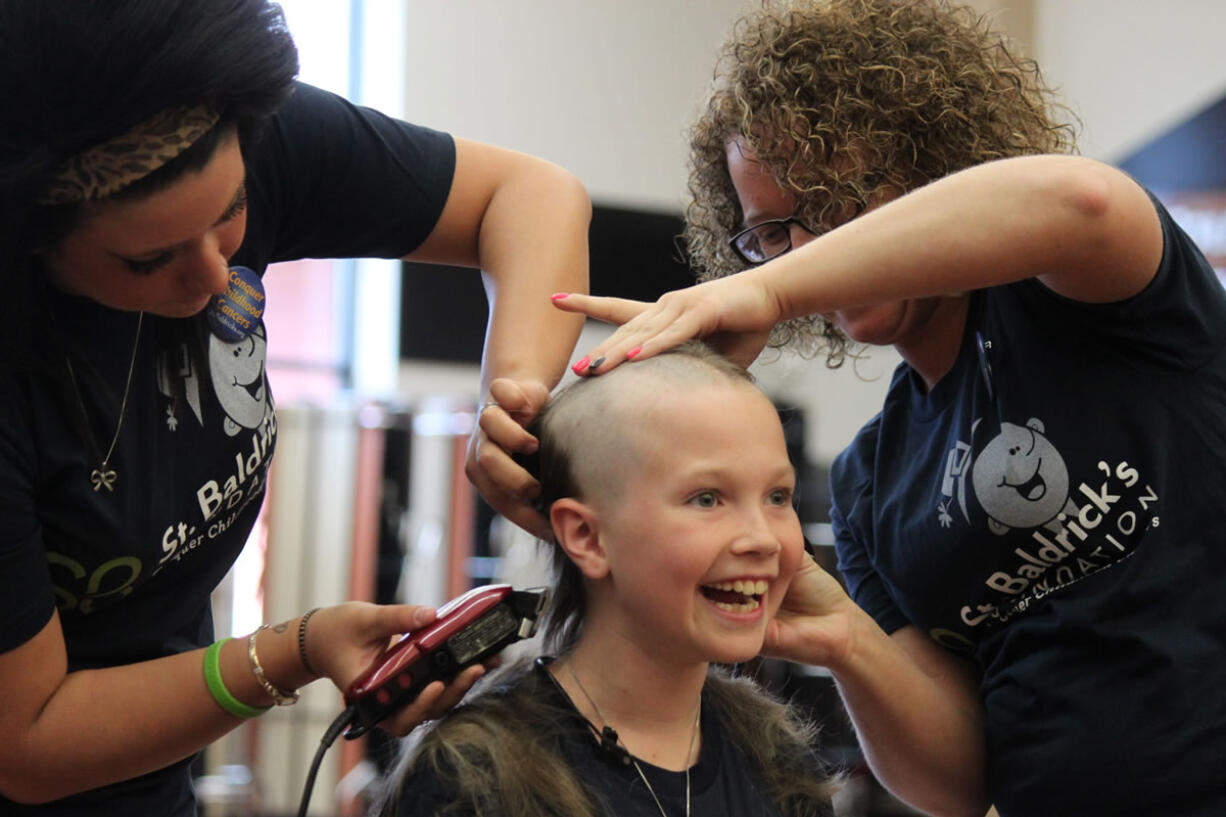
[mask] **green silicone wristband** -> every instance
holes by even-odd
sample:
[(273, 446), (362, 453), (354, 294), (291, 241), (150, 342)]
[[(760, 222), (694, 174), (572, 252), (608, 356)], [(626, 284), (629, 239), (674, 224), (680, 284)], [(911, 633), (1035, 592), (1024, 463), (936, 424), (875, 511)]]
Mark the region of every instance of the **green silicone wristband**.
[(230, 714), (243, 719), (257, 717), (272, 707), (256, 707), (250, 706), (236, 699), (224, 685), (220, 669), (220, 652), (223, 645), (232, 639), (228, 638), (216, 641), (206, 649), (204, 660), (204, 675), (206, 686), (214, 699), (220, 707)]

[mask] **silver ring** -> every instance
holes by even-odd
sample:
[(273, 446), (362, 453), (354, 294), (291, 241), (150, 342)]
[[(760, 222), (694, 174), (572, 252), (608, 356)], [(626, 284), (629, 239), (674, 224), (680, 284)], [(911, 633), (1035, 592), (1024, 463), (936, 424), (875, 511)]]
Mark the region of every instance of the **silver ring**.
[(499, 403), (495, 401), (486, 401), (480, 406), (479, 414), (483, 413), (487, 408), (492, 407), (501, 407)]

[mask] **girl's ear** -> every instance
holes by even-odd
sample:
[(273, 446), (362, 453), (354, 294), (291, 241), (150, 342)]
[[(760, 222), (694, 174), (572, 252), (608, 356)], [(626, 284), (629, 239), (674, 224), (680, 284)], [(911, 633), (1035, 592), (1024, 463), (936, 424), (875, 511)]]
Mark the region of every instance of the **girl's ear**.
[(604, 578), (609, 570), (605, 552), (600, 539), (597, 515), (592, 507), (573, 498), (564, 498), (553, 502), (550, 511), (550, 520), (558, 544), (585, 577), (594, 580)]

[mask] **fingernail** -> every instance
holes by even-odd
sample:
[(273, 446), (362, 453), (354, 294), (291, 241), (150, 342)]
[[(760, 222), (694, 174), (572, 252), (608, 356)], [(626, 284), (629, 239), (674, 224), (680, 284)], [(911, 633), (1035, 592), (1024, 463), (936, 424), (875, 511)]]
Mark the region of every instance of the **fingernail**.
[(640, 345), (629, 351), (626, 355), (626, 359), (633, 360), (636, 356), (640, 354), (642, 350), (642, 346)]
[(601, 356), (592, 362), (588, 368), (589, 372), (593, 370), (597, 369), (605, 362), (606, 358), (605, 356)]
[(559, 292), (554, 294), (550, 296), (551, 301), (556, 301), (564, 299), (569, 297), (570, 293), (563, 292)]
[(590, 356), (585, 356), (578, 361), (571, 367), (573, 372), (576, 374), (581, 374), (589, 366), (590, 360)]

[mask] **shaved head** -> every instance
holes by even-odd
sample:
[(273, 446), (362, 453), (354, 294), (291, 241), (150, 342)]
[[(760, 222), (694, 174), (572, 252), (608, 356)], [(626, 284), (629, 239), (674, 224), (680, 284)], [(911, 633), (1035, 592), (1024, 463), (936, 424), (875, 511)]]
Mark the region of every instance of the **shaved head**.
[[(618, 366), (603, 375), (581, 379), (560, 390), (538, 415), (530, 429), (540, 442), (537, 476), (540, 481), (544, 516), (550, 517), (550, 508), (558, 499), (569, 498), (608, 509), (616, 507), (635, 473), (640, 473), (648, 457), (658, 452), (649, 450), (651, 435), (644, 432), (657, 424), (656, 413), (679, 398), (692, 396), (698, 390), (732, 386), (756, 390), (751, 374), (701, 342), (690, 341), (654, 357)], [(560, 655), (573, 648), (582, 630), (587, 604), (583, 578), (562, 547), (552, 544), (548, 550), (555, 578), (544, 629), (547, 646)]]
[(676, 396), (703, 386), (738, 384), (755, 389), (752, 376), (744, 369), (699, 342), (691, 341), (649, 359), (616, 367), (605, 374), (580, 380), (558, 392), (539, 418), (538, 436), (541, 441), (541, 479), (544, 499), (547, 503), (565, 496), (588, 500), (616, 500), (626, 477), (650, 453), (642, 450), (644, 442), (635, 429), (651, 423), (653, 411)]

